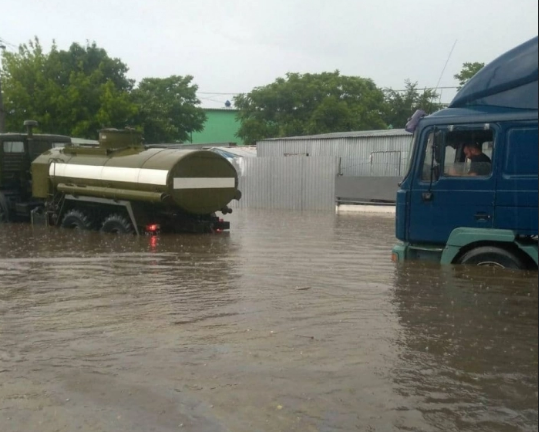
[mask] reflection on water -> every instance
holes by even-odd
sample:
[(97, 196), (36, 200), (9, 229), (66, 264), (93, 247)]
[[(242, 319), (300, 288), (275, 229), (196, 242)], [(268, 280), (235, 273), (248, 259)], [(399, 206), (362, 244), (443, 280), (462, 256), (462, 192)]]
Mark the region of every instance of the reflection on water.
[(402, 329), (400, 340), (403, 348), (400, 357), (400, 366), (393, 371), (398, 393), (407, 397), (406, 409), (418, 410), (424, 419), (444, 430), (475, 431), (509, 431), (532, 430), (537, 428), (537, 275), (471, 267), (436, 267), (413, 264), (397, 269), (395, 281), (395, 300)]
[(12, 225), (0, 227), (0, 430), (21, 431), (165, 431), (180, 430), (211, 431), (537, 431), (537, 304), (537, 273), (512, 272), (481, 268), (443, 267), (414, 262), (396, 266), (389, 260), (395, 234), (392, 217), (243, 211), (231, 216), (232, 232), (222, 235), (183, 235), (137, 238)]

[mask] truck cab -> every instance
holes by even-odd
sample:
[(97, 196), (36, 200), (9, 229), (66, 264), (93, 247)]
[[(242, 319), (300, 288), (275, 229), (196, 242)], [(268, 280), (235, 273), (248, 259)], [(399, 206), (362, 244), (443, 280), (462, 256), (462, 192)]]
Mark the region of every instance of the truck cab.
[(537, 37), (508, 52), (484, 68), (459, 92), (448, 108), (421, 118), (411, 128), (415, 134), (408, 172), (397, 194), (396, 237), (402, 242), (393, 249), (393, 260), (423, 259), (446, 263), (462, 263), (517, 268), (537, 268), (538, 200), (538, 162), (539, 158)]
[(38, 123), (29, 120), (24, 123), (28, 133), (6, 133), (0, 134), (0, 222), (22, 218), (29, 218), (31, 210), (37, 206), (32, 197), (31, 163), (41, 154), (55, 147), (60, 147), (71, 143), (71, 138), (67, 136), (42, 134), (34, 134), (33, 129)]

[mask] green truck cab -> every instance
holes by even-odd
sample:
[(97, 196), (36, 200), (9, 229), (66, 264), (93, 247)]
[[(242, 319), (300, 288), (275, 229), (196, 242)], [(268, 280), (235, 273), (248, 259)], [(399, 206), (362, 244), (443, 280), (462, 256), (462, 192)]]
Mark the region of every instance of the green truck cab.
[(26, 133), (6, 133), (0, 134), (0, 222), (5, 222), (11, 219), (29, 219), (32, 211), (37, 206), (42, 205), (41, 201), (32, 198), (32, 186), (31, 165), (33, 160), (43, 153), (57, 147), (63, 147), (71, 144), (71, 138), (67, 136), (42, 134), (34, 135), (33, 129), (38, 124), (33, 121), (25, 121)]

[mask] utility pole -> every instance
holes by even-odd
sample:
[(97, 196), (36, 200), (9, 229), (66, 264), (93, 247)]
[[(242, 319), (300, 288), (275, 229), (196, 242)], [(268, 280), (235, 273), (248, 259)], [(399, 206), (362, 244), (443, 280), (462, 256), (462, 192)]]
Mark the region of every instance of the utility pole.
[[(1, 80), (1, 74), (0, 77), (0, 133), (6, 132), (5, 131), (5, 113), (3, 101), (2, 85)], [(3, 52), (4, 51), (6, 47), (0, 41), (0, 60), (1, 60)], [(1, 66), (1, 61), (0, 64)]]

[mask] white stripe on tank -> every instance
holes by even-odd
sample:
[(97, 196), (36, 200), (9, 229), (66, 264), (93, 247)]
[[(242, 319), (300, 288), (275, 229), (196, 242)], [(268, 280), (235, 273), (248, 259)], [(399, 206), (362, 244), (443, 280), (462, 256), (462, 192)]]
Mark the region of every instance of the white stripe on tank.
[(167, 182), (168, 170), (164, 170), (137, 168), (113, 167), (101, 166), (81, 165), (58, 163), (51, 163), (48, 174), (52, 177), (60, 177), (72, 179), (79, 179), (105, 181), (122, 182), (140, 184), (148, 184), (160, 186), (166, 186)]
[[(68, 164), (62, 163), (51, 163), (48, 174), (52, 177), (60, 177), (70, 179), (92, 180), (131, 183), (138, 184), (147, 184), (161, 186), (166, 186), (167, 182), (168, 170), (162, 170), (137, 168), (114, 167)], [(195, 189), (214, 189), (235, 188), (235, 177), (221, 178), (191, 178), (174, 178), (173, 188), (176, 190)]]
[(228, 178), (174, 178), (174, 184), (173, 186), (175, 190), (194, 189), (216, 189), (231, 188), (235, 188), (235, 177), (230, 177)]

